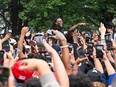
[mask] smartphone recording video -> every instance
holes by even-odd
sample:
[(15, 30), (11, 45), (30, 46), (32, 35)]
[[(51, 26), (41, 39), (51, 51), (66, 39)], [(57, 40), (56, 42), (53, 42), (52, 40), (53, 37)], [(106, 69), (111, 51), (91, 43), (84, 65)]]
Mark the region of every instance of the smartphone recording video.
[(0, 65), (3, 65), (3, 59), (4, 61), (3, 57), (4, 59), (4, 55), (5, 51), (1, 50), (0, 50)]
[(85, 39), (86, 43), (89, 43), (91, 39), (90, 37), (86, 37)]
[(48, 35), (52, 36), (53, 34), (53, 32), (49, 29), (48, 28), (47, 33)]
[(43, 39), (45, 39), (44, 35), (40, 33), (41, 34), (36, 34), (33, 39), (36, 41), (38, 47), (43, 47), (43, 42), (42, 44)]
[(42, 33), (37, 33), (33, 38), (33, 40), (35, 40), (39, 50), (39, 52), (46, 52), (45, 49), (45, 48), (42, 41), (45, 39), (44, 34)]
[(1, 50), (0, 51), (0, 58), (3, 58), (4, 56), (5, 51)]
[(96, 48), (96, 57), (100, 59), (102, 59), (103, 58), (103, 54), (102, 50), (104, 50), (104, 46), (102, 45), (98, 45), (94, 48)]
[(32, 33), (33, 33), (33, 28), (31, 27), (29, 27), (29, 32)]
[(109, 32), (109, 34), (106, 34), (105, 37), (107, 48), (108, 46), (107, 50), (113, 50), (112, 41), (111, 42), (112, 36)]
[(26, 39), (30, 40), (32, 36), (33, 30), (33, 28), (31, 27), (29, 27), (27, 34), (25, 38)]
[(10, 51), (10, 45), (8, 40), (7, 39), (4, 43), (3, 41), (2, 47), (6, 52)]
[(68, 49), (69, 47), (69, 53), (71, 53), (73, 49), (73, 46), (71, 45), (69, 45)]
[(92, 55), (93, 53), (93, 43), (88, 43), (87, 46), (87, 50), (86, 54)]

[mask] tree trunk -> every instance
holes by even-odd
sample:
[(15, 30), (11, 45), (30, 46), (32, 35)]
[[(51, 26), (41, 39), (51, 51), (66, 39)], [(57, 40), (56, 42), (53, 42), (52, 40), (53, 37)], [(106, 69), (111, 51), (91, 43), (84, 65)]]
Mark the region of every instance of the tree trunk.
[(13, 36), (21, 34), (20, 33), (20, 32), (22, 24), (22, 20), (21, 19), (20, 20), (18, 16), (19, 10), (19, 5), (20, 5), (18, 0), (12, 0), (11, 3), (11, 11), (10, 9), (11, 13), (11, 21), (12, 25), (11, 26), (12, 30), (12, 34)]

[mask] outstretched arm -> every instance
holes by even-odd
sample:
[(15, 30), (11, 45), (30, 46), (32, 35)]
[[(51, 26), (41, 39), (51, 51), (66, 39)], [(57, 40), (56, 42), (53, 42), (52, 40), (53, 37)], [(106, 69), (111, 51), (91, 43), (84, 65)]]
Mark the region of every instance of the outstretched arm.
[(19, 54), (19, 58), (23, 58), (26, 57), (23, 53), (23, 44), (25, 35), (28, 31), (28, 27), (23, 27), (21, 31), (21, 35), (18, 43), (18, 48), (21, 52)]
[(104, 53), (103, 60), (104, 62), (109, 76), (115, 73), (115, 71), (113, 67), (107, 57), (105, 51), (102, 52)]
[(60, 87), (52, 73), (50, 69), (48, 64), (46, 64), (48, 63), (43, 60), (39, 59), (26, 59), (24, 60), (23, 60), (20, 67), (18, 68), (22, 70), (28, 69), (31, 70), (37, 70), (40, 74), (40, 80), (42, 87), (44, 87), (46, 84), (51, 87), (56, 87), (54, 86), (59, 87)]
[(53, 32), (57, 38), (59, 40), (60, 40), (62, 52), (62, 61), (65, 67), (66, 71), (68, 75), (71, 74), (72, 70), (71, 72), (71, 68), (70, 65), (71, 67), (70, 59), (68, 46), (67, 41), (64, 35), (60, 32), (56, 30), (53, 30)]
[[(61, 87), (69, 87), (69, 82), (68, 77), (63, 64), (59, 56), (55, 50), (49, 45), (47, 45), (49, 44), (45, 42), (47, 41), (43, 41), (43, 43), (47, 51), (51, 54), (53, 61), (53, 62), (55, 69), (58, 79), (59, 83)], [(62, 71), (62, 73), (58, 73), (61, 72)]]
[(69, 31), (73, 31), (79, 26), (85, 26), (87, 24), (85, 23), (79, 23), (75, 25), (70, 28)]
[(104, 73), (103, 68), (99, 59), (97, 58), (96, 57), (96, 49), (94, 47), (93, 52), (93, 58), (96, 70), (97, 70), (103, 74)]

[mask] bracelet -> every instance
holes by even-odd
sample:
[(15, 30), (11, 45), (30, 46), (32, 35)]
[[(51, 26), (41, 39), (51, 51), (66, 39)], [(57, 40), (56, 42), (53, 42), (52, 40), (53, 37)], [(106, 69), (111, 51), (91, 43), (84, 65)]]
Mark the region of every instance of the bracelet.
[(67, 45), (63, 46), (60, 47), (62, 48), (67, 48), (69, 46)]

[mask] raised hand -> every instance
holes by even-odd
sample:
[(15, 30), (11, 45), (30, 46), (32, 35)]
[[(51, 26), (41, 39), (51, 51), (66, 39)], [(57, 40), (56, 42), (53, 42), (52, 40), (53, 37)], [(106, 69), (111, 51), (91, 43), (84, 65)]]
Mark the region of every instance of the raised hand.
[(57, 30), (52, 30), (55, 35), (55, 36), (57, 40), (66, 41), (66, 39), (64, 35), (60, 32)]
[(99, 30), (101, 34), (101, 35), (105, 35), (106, 29), (103, 23), (101, 21), (100, 25)]
[(23, 27), (21, 31), (21, 35), (24, 35), (25, 36), (28, 31), (28, 27)]

